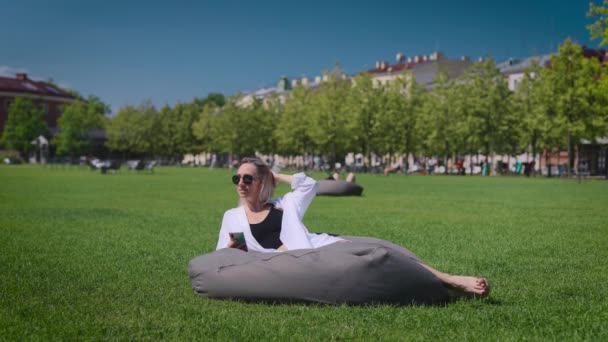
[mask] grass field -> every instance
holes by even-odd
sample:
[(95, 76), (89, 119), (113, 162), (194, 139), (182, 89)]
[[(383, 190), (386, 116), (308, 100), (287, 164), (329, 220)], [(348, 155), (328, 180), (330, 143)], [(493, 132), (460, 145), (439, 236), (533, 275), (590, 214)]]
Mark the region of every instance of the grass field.
[(358, 175), (358, 180), (365, 188), (363, 198), (316, 198), (304, 219), (310, 230), (378, 237), (406, 246), (431, 265), (445, 272), (486, 276), (493, 286), (492, 296), (485, 300), (463, 300), (446, 306), (430, 307), (287, 305), (266, 305), (204, 299), (193, 294), (187, 274), (187, 264), (192, 257), (214, 249), (223, 212), (237, 203), (227, 170), (157, 168), (154, 175), (123, 172), (109, 176), (82, 169), (26, 166), (0, 166), (0, 340), (295, 340), (608, 340), (608, 182), (540, 179), (439, 176), (398, 176)]

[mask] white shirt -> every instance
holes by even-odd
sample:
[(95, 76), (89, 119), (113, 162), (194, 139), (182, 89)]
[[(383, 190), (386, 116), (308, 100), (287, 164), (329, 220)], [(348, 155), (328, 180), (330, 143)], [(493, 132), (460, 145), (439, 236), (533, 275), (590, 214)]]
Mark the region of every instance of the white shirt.
[[(344, 240), (327, 234), (318, 234), (310, 233), (302, 221), (304, 215), (310, 204), (316, 195), (318, 185), (316, 181), (303, 173), (293, 174), (291, 187), (293, 191), (286, 194), (282, 197), (272, 200), (271, 203), (278, 209), (282, 209), (283, 213), (280, 239), (285, 247), (289, 250), (316, 248)], [(261, 246), (253, 236), (247, 218), (244, 207), (240, 206), (226, 211), (223, 218), (216, 249), (221, 249), (226, 247), (230, 240), (229, 233), (236, 232), (243, 232), (247, 246), (249, 251), (266, 252), (277, 252), (277, 249), (268, 249)]]

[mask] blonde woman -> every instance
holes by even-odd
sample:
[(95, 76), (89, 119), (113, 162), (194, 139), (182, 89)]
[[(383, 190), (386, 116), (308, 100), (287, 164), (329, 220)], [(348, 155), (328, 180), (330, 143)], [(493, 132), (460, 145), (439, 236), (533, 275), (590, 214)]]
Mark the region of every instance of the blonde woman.
[[(317, 182), (303, 173), (291, 175), (273, 173), (263, 161), (257, 158), (244, 158), (232, 180), (236, 187), (240, 202), (238, 207), (226, 211), (223, 218), (218, 240), (217, 249), (238, 247), (253, 251), (270, 253), (280, 251), (317, 248), (339, 242), (348, 243), (349, 239), (323, 234), (310, 233), (303, 223), (303, 216), (316, 194)], [(490, 293), (490, 287), (486, 279), (467, 276), (451, 275), (438, 271), (419, 261), (419, 264), (436, 276), (446, 287), (457, 290), (462, 294), (485, 297)], [(279, 198), (272, 199), (275, 187), (281, 183), (291, 185), (292, 191)], [(242, 234), (247, 245), (238, 242), (234, 239), (235, 234)]]

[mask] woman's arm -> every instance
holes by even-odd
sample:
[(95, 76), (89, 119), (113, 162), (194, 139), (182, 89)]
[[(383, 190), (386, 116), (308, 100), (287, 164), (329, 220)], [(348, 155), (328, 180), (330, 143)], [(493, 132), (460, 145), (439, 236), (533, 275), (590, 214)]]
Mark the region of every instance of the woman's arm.
[(234, 241), (230, 238), (228, 230), (229, 225), (228, 222), (228, 216), (229, 216), (228, 212), (226, 212), (223, 217), (221, 227), (219, 234), (218, 241), (216, 248), (216, 250), (222, 249), (225, 248), (231, 248), (234, 243)]
[(275, 181), (275, 185), (282, 184), (291, 184), (293, 180), (293, 176), (291, 175), (275, 173), (273, 173), (273, 174)]
[(297, 213), (300, 220), (302, 220), (305, 213), (310, 204), (316, 195), (317, 189), (317, 182), (303, 173), (298, 173), (293, 175), (278, 174), (274, 174), (276, 184), (290, 184), (293, 191), (289, 194), (293, 200), (293, 201), (296, 206)]

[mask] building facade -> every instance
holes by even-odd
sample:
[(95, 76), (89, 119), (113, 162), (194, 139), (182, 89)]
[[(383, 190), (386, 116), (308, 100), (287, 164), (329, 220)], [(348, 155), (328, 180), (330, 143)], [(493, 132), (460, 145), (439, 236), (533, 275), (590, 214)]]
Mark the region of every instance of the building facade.
[(75, 96), (51, 84), (45, 82), (32, 80), (24, 73), (18, 73), (15, 78), (4, 77), (0, 77), (0, 133), (3, 132), (8, 118), (8, 112), (11, 104), (14, 102), (15, 98), (20, 96), (30, 98), (34, 103), (42, 108), (47, 125), (51, 134), (56, 134), (58, 130), (57, 126), (57, 122), (62, 112), (62, 107), (75, 101)]

